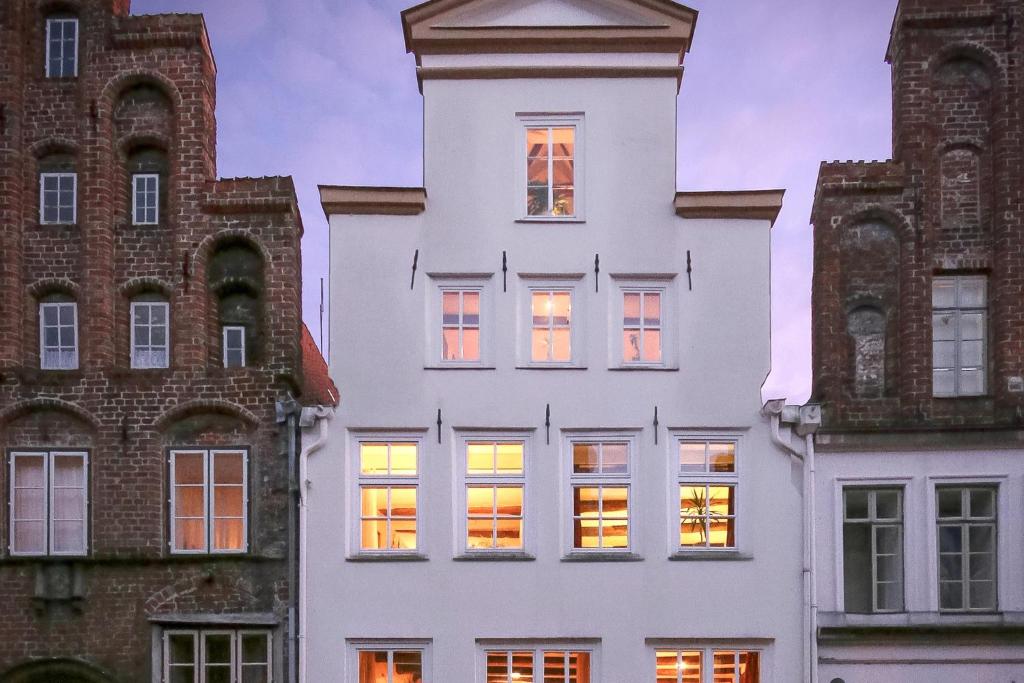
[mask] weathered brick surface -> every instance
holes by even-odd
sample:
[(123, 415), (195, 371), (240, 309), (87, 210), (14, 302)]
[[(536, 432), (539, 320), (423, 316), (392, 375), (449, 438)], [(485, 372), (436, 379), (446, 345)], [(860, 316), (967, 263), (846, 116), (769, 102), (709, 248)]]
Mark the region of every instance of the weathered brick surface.
[[(814, 400), (822, 402), (828, 430), (937, 429), (963, 425), (989, 429), (1024, 426), (1024, 394), (1009, 391), (1009, 379), (1024, 375), (1024, 191), (1021, 65), (1024, 51), (1024, 6), (1017, 0), (901, 0), (887, 57), (893, 68), (893, 160), (877, 162), (834, 162), (821, 165), (812, 217), (814, 228), (813, 333)], [(932, 398), (931, 281), (936, 274), (983, 273), (989, 277), (989, 392), (984, 397), (953, 399)], [(884, 336), (866, 336), (864, 321), (880, 313)]]
[[(288, 592), (286, 559), (289, 494), (284, 435), (275, 422), (274, 399), (301, 392), (300, 339), (300, 222), (291, 178), (215, 179), (215, 67), (202, 18), (192, 15), (130, 17), (128, 0), (65, 0), (58, 5), (80, 17), (79, 77), (44, 79), (44, 18), (55, 4), (36, 0), (0, 1), (0, 450), (27, 448), (63, 446), (89, 450), (89, 557), (69, 561), (84, 580), (84, 598), (73, 605), (56, 603), (43, 610), (35, 598), (38, 577), (63, 561), (15, 558), (9, 556), (8, 469), (0, 472), (0, 674), (36, 659), (77, 658), (126, 683), (150, 680), (150, 619), (168, 613), (273, 613), (285, 624)], [(250, 448), (250, 552), (240, 557), (171, 557), (168, 551), (168, 448), (175, 446), (241, 445)], [(214, 249), (241, 240), (262, 258), (261, 321), (264, 343), (255, 367), (226, 370), (222, 366), (215, 290), (208, 285), (207, 268)], [(129, 301), (139, 291), (161, 292), (171, 302), (171, 368), (164, 370), (130, 370)], [(79, 302), (81, 369), (62, 372), (39, 370), (38, 301), (54, 291), (71, 295)], [(160, 226), (130, 225), (127, 158), (140, 144), (165, 150), (170, 182)], [(39, 225), (38, 165), (55, 152), (71, 158), (79, 178), (78, 222), (72, 226)]]

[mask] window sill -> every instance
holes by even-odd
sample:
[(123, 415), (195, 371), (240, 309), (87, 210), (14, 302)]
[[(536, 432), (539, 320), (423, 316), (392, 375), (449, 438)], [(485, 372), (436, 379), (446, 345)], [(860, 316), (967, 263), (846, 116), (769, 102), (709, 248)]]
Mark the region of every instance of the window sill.
[(749, 561), (754, 559), (753, 555), (746, 553), (742, 553), (733, 549), (726, 550), (679, 550), (669, 555), (668, 559), (672, 561)]
[(678, 372), (680, 367), (660, 366), (628, 365), (620, 365), (607, 368), (611, 371), (624, 371), (629, 372), (633, 371), (648, 372)]
[(424, 370), (459, 371), (481, 371), (479, 370), (491, 371), (495, 370), (496, 366), (492, 364), (460, 364), (453, 363), (449, 364), (429, 364), (424, 366)]
[(537, 559), (534, 555), (524, 552), (519, 551), (513, 552), (487, 551), (478, 551), (476, 552), (467, 552), (453, 557), (453, 561), (466, 562), (480, 561), (485, 562), (518, 561), (533, 561)]
[(527, 216), (515, 220), (516, 223), (524, 224), (537, 223), (545, 223), (549, 224), (553, 223), (580, 224), (584, 224), (586, 220), (580, 217), (555, 217)]
[(583, 365), (564, 364), (552, 363), (550, 364), (537, 364), (517, 365), (515, 369), (519, 370), (587, 370), (587, 366)]
[(631, 552), (603, 551), (585, 552), (575, 551), (564, 555), (561, 559), (562, 562), (634, 562), (643, 561), (644, 559), (641, 555)]
[(429, 557), (425, 554), (404, 552), (396, 553), (361, 554), (351, 555), (346, 558), (346, 562), (419, 562), (428, 561)]
[(77, 221), (68, 223), (52, 222), (47, 222), (39, 221), (38, 224), (41, 229), (55, 228), (59, 228), (74, 229), (80, 227)]

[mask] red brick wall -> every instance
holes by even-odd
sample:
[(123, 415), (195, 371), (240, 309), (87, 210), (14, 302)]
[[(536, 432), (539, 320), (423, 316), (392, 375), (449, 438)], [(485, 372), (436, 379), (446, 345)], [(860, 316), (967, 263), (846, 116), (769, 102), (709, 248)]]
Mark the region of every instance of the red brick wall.
[[(823, 163), (819, 174), (812, 220), (814, 226), (813, 333), (814, 400), (823, 402), (826, 428), (838, 430), (922, 428), (967, 425), (985, 428), (1023, 425), (1024, 394), (1008, 391), (1010, 379), (1024, 375), (1024, 201), (1021, 57), (1024, 50), (1024, 6), (1014, 0), (901, 0), (888, 53), (893, 71), (893, 161)], [(932, 398), (931, 282), (936, 273), (985, 273), (989, 279), (989, 391), (984, 397), (953, 399)], [(858, 390), (859, 375), (856, 339), (849, 332), (850, 311), (866, 303), (885, 314), (885, 391), (868, 397)], [(896, 238), (896, 245), (863, 239), (864, 225), (885, 226)]]
[[(43, 79), (44, 16), (38, 0), (6, 0), (0, 4), (0, 196), (0, 448), (6, 465), (0, 469), (1, 500), (8, 501), (7, 453), (14, 448), (74, 447), (89, 450), (90, 556), (70, 563), (84, 582), (84, 599), (74, 604), (55, 603), (43, 610), (35, 598), (36, 579), (63, 562), (9, 557), (8, 505), (0, 506), (0, 674), (35, 658), (78, 657), (124, 681), (150, 680), (150, 619), (166, 613), (274, 613), (285, 624), (288, 590), (286, 559), (289, 496), (285, 436), (275, 422), (274, 399), (300, 392), (301, 223), (290, 178), (216, 179), (215, 68), (201, 16), (128, 16), (129, 0), (67, 0), (80, 19), (79, 77), (72, 79)], [(171, 557), (168, 552), (168, 452), (169, 447), (245, 445), (250, 451), (250, 553), (239, 557)], [(263, 260), (263, 324), (266, 344), (258, 366), (227, 370), (222, 365), (215, 293), (206, 284), (206, 265), (213, 250), (226, 240), (245, 240)], [(165, 294), (171, 307), (171, 368), (164, 370), (130, 370), (129, 300), (144, 288)], [(39, 370), (38, 299), (55, 289), (74, 295), (79, 307), (80, 369), (61, 372)], [(165, 150), (169, 172), (168, 205), (159, 226), (131, 226), (126, 158), (137, 145), (154, 145)], [(51, 149), (72, 155), (78, 177), (78, 223), (73, 226), (39, 225), (38, 158)], [(139, 83), (157, 88), (166, 103), (128, 103), (123, 95)]]

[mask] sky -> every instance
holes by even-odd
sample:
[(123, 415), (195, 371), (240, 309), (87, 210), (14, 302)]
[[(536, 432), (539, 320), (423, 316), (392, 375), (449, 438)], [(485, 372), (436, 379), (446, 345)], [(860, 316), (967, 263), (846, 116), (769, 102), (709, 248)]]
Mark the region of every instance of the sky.
[[(679, 99), (677, 182), (679, 190), (787, 189), (784, 207), (772, 234), (772, 371), (762, 391), (764, 398), (784, 398), (800, 404), (810, 395), (810, 302), (812, 235), (809, 218), (820, 161), (885, 159), (891, 156), (891, 109), (890, 70), (883, 60), (897, 0), (693, 0), (687, 4), (700, 13)], [(405, 52), (399, 13), (415, 0), (133, 0), (132, 13), (188, 12), (205, 14), (218, 70), (218, 175), (225, 176), (293, 175), (303, 219), (303, 315), (319, 342), (320, 279), (328, 276), (327, 224), (318, 199), (317, 184), (422, 186), (422, 102), (416, 86), (414, 58)]]

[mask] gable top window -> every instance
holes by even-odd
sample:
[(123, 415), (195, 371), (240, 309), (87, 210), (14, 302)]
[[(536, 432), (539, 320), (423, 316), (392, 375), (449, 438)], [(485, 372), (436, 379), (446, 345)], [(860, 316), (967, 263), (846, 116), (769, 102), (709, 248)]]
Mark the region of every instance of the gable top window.
[(77, 185), (77, 174), (72, 172), (40, 173), (40, 224), (72, 224), (76, 223)]
[(222, 333), (223, 349), (223, 357), (224, 367), (229, 368), (233, 368), (246, 367), (245, 327), (228, 325), (223, 327)]
[(971, 396), (983, 395), (986, 391), (986, 374), (987, 280), (985, 276), (947, 276), (933, 278), (933, 395), (940, 397)]
[(132, 175), (132, 221), (133, 225), (154, 225), (158, 223), (159, 209), (159, 174), (143, 173)]
[(582, 220), (581, 194), (579, 190), (582, 185), (582, 164), (581, 145), (583, 117), (579, 114), (557, 115), (519, 115), (522, 128), (520, 142), (525, 148), (520, 168), (524, 182), (520, 189), (521, 215), (524, 220)]
[(78, 45), (79, 23), (78, 18), (67, 16), (55, 16), (47, 19), (46, 24), (46, 76), (50, 78), (69, 77), (74, 77), (78, 75)]

